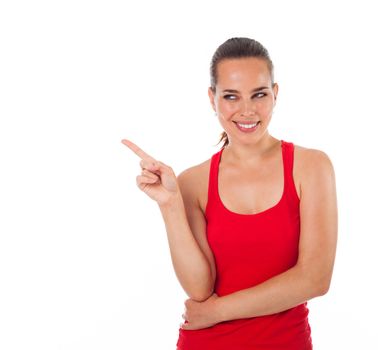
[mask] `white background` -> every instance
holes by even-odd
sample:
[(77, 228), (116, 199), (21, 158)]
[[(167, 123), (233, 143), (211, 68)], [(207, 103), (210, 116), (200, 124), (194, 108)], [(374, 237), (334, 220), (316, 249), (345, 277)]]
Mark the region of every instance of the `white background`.
[(156, 204), (136, 187), (135, 178), (139, 173), (139, 159), (119, 141), (129, 138), (155, 157), (172, 166), (176, 173), (207, 159), (219, 149), (217, 143), (221, 130), (208, 101), (209, 65), (212, 54), (221, 43), (233, 36), (248, 36), (261, 42), (269, 51), (275, 66), (275, 77), (280, 87), (277, 104), (269, 130), (273, 136), (307, 147), (324, 150), (330, 157), (336, 170), (339, 209), (339, 242), (332, 286), (328, 294), (309, 302), (314, 349), (378, 349), (375, 337), (378, 289), (375, 284), (377, 260), (377, 180), (376, 155), (377, 83), (376, 16), (372, 1), (204, 1), (197, 3), (177, 1), (14, 1), (1, 1), (0, 13), (0, 349), (76, 350), (91, 349), (174, 349), (186, 297), (177, 280), (171, 263), (163, 220)]

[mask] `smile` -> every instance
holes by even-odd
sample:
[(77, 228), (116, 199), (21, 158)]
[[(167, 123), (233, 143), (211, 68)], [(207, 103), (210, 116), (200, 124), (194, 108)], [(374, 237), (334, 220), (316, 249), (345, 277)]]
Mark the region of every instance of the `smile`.
[(244, 132), (252, 132), (256, 130), (258, 125), (259, 125), (260, 121), (253, 123), (242, 123), (234, 122), (238, 128), (240, 130)]

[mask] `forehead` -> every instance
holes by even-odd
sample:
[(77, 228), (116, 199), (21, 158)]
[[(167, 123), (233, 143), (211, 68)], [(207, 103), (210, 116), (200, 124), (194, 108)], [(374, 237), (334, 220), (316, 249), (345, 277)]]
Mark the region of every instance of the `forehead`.
[(218, 85), (223, 86), (227, 85), (240, 84), (254, 85), (263, 84), (269, 84), (271, 78), (268, 66), (266, 61), (260, 58), (248, 57), (249, 58), (226, 59), (219, 62), (217, 66), (217, 78)]

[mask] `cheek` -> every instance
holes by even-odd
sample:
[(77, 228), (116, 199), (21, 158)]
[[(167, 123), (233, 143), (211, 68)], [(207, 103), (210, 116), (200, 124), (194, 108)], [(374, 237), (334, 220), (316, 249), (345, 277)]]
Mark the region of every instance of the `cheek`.
[(239, 108), (238, 103), (231, 103), (226, 101), (222, 101), (219, 103), (219, 107), (222, 113), (222, 114), (227, 115), (233, 114), (233, 113), (237, 112)]
[(269, 101), (270, 102), (266, 101), (268, 102), (259, 102), (257, 106), (257, 110), (258, 110), (260, 114), (265, 115), (270, 114), (273, 108), (273, 104)]

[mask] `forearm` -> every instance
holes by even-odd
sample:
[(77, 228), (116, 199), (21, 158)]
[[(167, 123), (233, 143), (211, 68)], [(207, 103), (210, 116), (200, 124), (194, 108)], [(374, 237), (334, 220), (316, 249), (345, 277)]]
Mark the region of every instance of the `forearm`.
[(311, 279), (297, 266), (294, 267), (256, 286), (238, 291), (221, 297), (217, 300), (221, 321), (254, 317), (272, 314), (280, 312), (289, 309), (305, 302), (312, 298), (325, 294), (326, 291), (321, 282)]
[(159, 207), (164, 220), (172, 262), (177, 277), (182, 287), (191, 299), (199, 301), (203, 301), (212, 294), (213, 289), (213, 285), (210, 266), (205, 256), (201, 250), (191, 231), (186, 215), (185, 208), (181, 195), (180, 195), (168, 204)]

